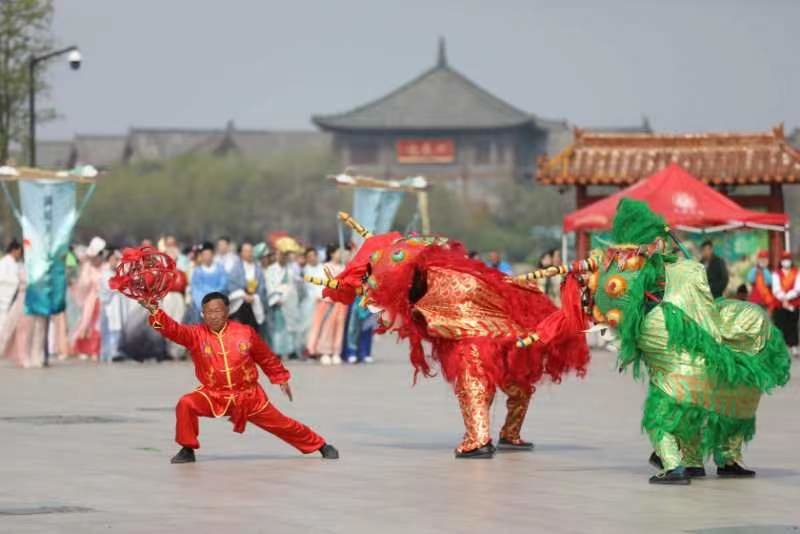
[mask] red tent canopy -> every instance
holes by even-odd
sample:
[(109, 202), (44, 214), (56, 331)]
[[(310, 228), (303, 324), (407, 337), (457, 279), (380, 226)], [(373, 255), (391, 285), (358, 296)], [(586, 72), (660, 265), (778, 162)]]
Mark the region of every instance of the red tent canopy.
[(662, 215), (670, 226), (689, 230), (710, 229), (714, 227), (741, 226), (762, 227), (766, 225), (782, 230), (788, 222), (788, 216), (783, 213), (769, 213), (747, 210), (730, 199), (694, 177), (677, 164), (671, 164), (659, 172), (612, 195), (567, 215), (564, 219), (563, 226), (564, 232), (596, 230), (605, 230), (611, 228), (617, 205), (622, 197), (628, 197), (647, 202), (651, 209)]

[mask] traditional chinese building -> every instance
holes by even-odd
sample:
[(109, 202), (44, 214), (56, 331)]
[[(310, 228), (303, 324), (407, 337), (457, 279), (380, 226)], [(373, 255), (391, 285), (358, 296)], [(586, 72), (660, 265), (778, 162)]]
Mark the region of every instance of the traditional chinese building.
[(567, 122), (543, 119), (521, 110), (495, 96), (466, 77), (448, 63), (444, 43), (440, 41), (437, 63), (433, 67), (385, 96), (343, 113), (313, 116), (312, 121), (324, 131), (333, 133), (335, 151), (341, 159), (343, 167), (355, 167), (359, 173), (383, 179), (396, 179), (420, 174), (432, 179), (461, 180), (476, 193), (481, 191), (480, 182), (500, 180), (516, 181), (531, 180), (536, 158), (563, 145), (570, 138)]
[[(581, 208), (603, 197), (603, 189), (625, 187), (651, 175), (671, 163), (676, 163), (701, 180), (716, 187), (742, 206), (774, 212), (784, 212), (784, 185), (800, 183), (800, 152), (786, 140), (782, 123), (768, 132), (758, 133), (658, 134), (634, 133), (593, 133), (575, 129), (573, 142), (557, 155), (551, 158), (544, 156), (538, 160), (537, 183), (574, 189), (577, 208)], [(773, 259), (783, 249), (784, 243), (780, 234), (772, 233), (770, 243)], [(578, 256), (585, 256), (589, 247), (586, 234), (579, 234), (577, 241)]]

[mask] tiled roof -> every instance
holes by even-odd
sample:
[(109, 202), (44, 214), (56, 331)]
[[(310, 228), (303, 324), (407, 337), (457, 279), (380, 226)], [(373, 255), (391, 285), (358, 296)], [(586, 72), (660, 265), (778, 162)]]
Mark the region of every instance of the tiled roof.
[(237, 151), (243, 157), (250, 160), (262, 160), (281, 153), (290, 153), (308, 149), (315, 149), (324, 150), (332, 148), (332, 134), (310, 130), (306, 131), (276, 130), (267, 131), (263, 130), (232, 130), (229, 135), (230, 149)]
[(448, 65), (443, 46), (441, 42), (437, 65), (383, 97), (344, 113), (312, 116), (312, 121), (321, 128), (329, 130), (449, 130), (506, 128), (536, 123), (536, 118), (493, 95)]
[(56, 140), (38, 140), (36, 143), (36, 151), (37, 167), (46, 169), (61, 170), (71, 168), (72, 150), (73, 146), (72, 141)]
[(693, 175), (708, 183), (719, 185), (726, 184), (800, 183), (800, 153), (786, 141), (782, 124), (765, 133), (650, 134), (640, 133), (592, 133), (576, 129), (573, 142), (553, 158), (543, 157), (538, 160), (538, 183), (560, 185), (627, 185), (649, 176), (672, 163), (677, 163)]
[(124, 155), (125, 161), (154, 161), (167, 160), (184, 154), (196, 152), (212, 152), (220, 146), (226, 135), (226, 129), (183, 129), (161, 128), (131, 128), (125, 144)]
[(90, 164), (99, 169), (107, 169), (122, 162), (126, 140), (126, 136), (120, 135), (76, 134), (74, 141), (74, 163), (79, 164)]

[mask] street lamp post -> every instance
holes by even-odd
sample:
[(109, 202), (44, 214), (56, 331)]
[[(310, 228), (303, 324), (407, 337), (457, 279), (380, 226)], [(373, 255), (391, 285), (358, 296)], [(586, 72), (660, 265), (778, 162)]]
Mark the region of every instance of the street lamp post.
[(32, 56), (29, 60), (28, 64), (29, 70), (29, 166), (36, 167), (36, 110), (35, 105), (36, 85), (35, 73), (37, 64), (58, 56), (65, 54), (69, 54), (68, 58), (70, 66), (73, 70), (79, 69), (81, 64), (82, 58), (77, 46), (72, 45), (68, 47), (50, 52), (41, 56)]

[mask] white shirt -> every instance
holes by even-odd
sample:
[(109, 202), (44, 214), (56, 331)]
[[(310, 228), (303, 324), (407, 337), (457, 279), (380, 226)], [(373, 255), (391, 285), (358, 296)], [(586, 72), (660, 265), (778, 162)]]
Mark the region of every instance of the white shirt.
[(21, 263), (16, 261), (14, 257), (9, 254), (5, 254), (0, 261), (0, 312), (4, 312), (9, 309), (20, 287)]
[[(795, 278), (794, 287), (787, 291), (784, 291), (780, 280), (780, 276), (779, 272), (783, 270), (782, 267), (780, 270), (773, 273), (772, 278), (772, 283), (771, 288), (774, 295), (778, 300), (792, 300), (800, 296), (800, 272)], [(785, 275), (788, 271), (784, 271)]]
[[(322, 298), (323, 287), (318, 285), (305, 282), (305, 290), (308, 297), (316, 301)], [(319, 263), (313, 266), (307, 264), (304, 269), (304, 274), (307, 275), (320, 278), (324, 280), (326, 276), (323, 265)]]

